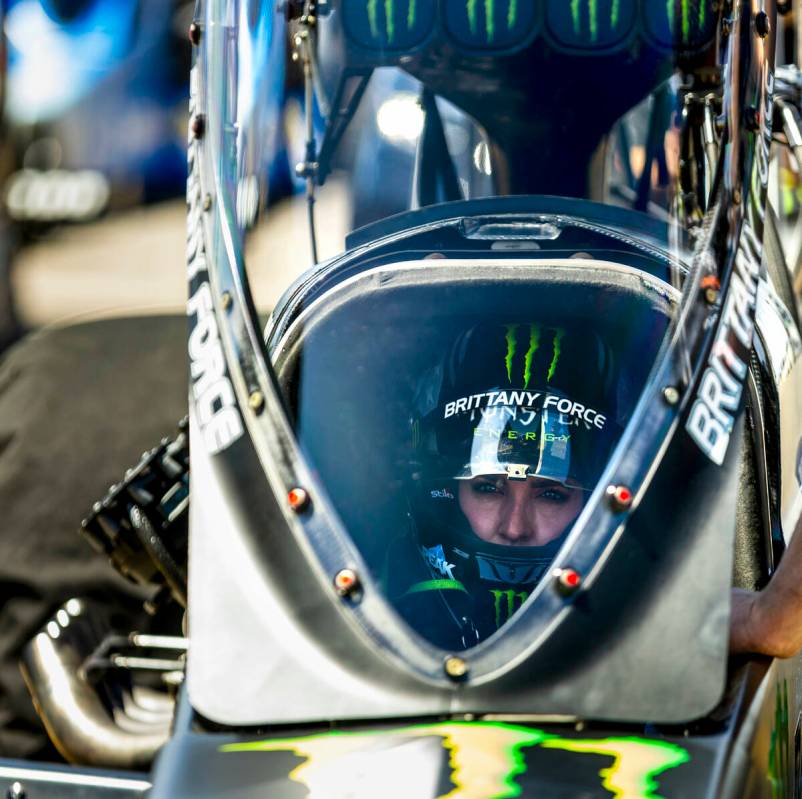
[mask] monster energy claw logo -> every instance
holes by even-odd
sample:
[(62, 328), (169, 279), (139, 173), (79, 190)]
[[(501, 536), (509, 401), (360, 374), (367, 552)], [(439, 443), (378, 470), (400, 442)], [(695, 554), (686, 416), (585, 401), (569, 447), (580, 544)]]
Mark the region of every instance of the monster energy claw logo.
[[(476, 37), (483, 33), (488, 43), (494, 42), (497, 33), (496, 26), (497, 10), (505, 10), (501, 4), (506, 2), (506, 11), (504, 21), (507, 31), (513, 30), (518, 23), (519, 11), (519, 0), (465, 0), (467, 21), (472, 35)], [(367, 13), (371, 34), (374, 39), (386, 38), (389, 43), (393, 43), (396, 36), (397, 11), (396, 3), (404, 0), (367, 0)], [(407, 31), (413, 30), (418, 18), (418, 0), (406, 0), (407, 6), (406, 13), (401, 21), (405, 26)], [(480, 32), (482, 12), (484, 17), (484, 28)], [(621, 0), (613, 0), (616, 4)], [(382, 16), (384, 25), (382, 29)]]
[[(598, 39), (599, 27), (599, 0), (587, 0), (587, 8), (586, 12), (587, 22), (587, 29), (590, 35), (591, 41), (595, 43)], [(574, 33), (579, 38), (583, 32), (582, 0), (570, 0), (570, 7)], [(612, 0), (609, 18), (610, 29), (615, 30), (618, 26), (620, 19), (620, 0)]]
[(529, 596), (528, 592), (524, 591), (506, 590), (499, 590), (495, 589), (490, 591), (494, 599), (495, 621), (497, 630), (504, 624), (511, 619), (513, 615), (517, 612)]
[[(394, 41), (396, 32), (395, 27), (396, 20), (395, 13), (395, 0), (368, 0), (367, 7), (368, 18), (372, 36), (379, 40), (382, 36), (379, 17), (379, 5), (383, 6), (385, 27), (384, 34), (390, 44)], [(417, 18), (417, 0), (407, 0), (407, 10), (405, 22), (406, 30), (410, 31), (414, 28)]]
[[(535, 356), (541, 345), (542, 337), (542, 331), (540, 326), (532, 323), (529, 328), (528, 348), (524, 356), (524, 369), (523, 373), (524, 389), (528, 389), (532, 374), (532, 364)], [(518, 347), (518, 330), (527, 326), (511, 324), (506, 326), (506, 334), (505, 339), (507, 346), (507, 353), (505, 359), (505, 366), (508, 379), (512, 385), (513, 364)], [(561, 344), (565, 331), (559, 328), (553, 329), (552, 348), (552, 355), (545, 382), (550, 382), (556, 371), (561, 355)]]
[[(667, 0), (667, 12), (669, 27), (672, 36), (677, 36), (676, 26), (678, 15), (680, 19), (681, 33), (682, 43), (686, 45), (690, 43), (691, 33), (691, 29), (693, 22), (691, 10), (691, 0)], [(706, 5), (709, 0), (700, 0), (696, 16), (696, 20), (699, 29), (703, 29), (706, 21)]]

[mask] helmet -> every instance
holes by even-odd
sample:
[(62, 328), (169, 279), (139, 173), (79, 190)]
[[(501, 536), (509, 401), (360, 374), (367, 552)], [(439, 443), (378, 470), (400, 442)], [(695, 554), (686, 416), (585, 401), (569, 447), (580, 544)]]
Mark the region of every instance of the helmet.
[[(418, 455), (410, 481), (411, 511), (414, 544), (424, 563), (411, 584), (398, 586), (398, 604), (419, 618), (421, 602), (431, 602), (432, 592), (448, 609), (445, 627), (449, 646), (469, 646), (498, 630), (524, 602), (543, 575), (567, 535), (610, 454), (617, 433), (615, 357), (610, 347), (592, 330), (575, 331), (535, 322), (475, 325), (459, 334), (442, 360), (421, 377), (414, 401), (416, 415), (411, 421), (413, 447)], [(433, 625), (434, 635), (444, 635), (443, 625)], [(458, 641), (452, 640), (455, 629), (447, 620), (457, 621)]]

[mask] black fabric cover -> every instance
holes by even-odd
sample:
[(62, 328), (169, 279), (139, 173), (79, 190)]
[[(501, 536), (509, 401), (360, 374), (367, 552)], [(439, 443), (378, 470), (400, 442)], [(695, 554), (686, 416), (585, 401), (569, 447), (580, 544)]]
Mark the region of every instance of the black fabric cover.
[(120, 578), (78, 533), (79, 524), (94, 502), (164, 436), (174, 434), (178, 420), (187, 413), (186, 319), (181, 315), (97, 321), (35, 332), (8, 350), (0, 362), (0, 757), (47, 757), (53, 754), (34, 712), (17, 665), (18, 653), (58, 606), (72, 596), (96, 597), (114, 605), (138, 607), (138, 589)]

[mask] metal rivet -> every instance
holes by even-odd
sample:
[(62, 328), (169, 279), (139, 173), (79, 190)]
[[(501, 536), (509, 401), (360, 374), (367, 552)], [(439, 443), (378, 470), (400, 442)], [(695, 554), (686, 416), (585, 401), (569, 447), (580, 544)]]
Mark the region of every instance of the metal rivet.
[(299, 486), (290, 490), (287, 496), (289, 505), (294, 511), (299, 512), (305, 509), (309, 502), (309, 496), (307, 491)]
[(255, 390), (249, 395), (248, 402), (250, 408), (257, 413), (259, 413), (263, 410), (265, 401), (262, 392), (258, 390)]
[(755, 16), (754, 24), (757, 35), (761, 38), (766, 38), (770, 31), (770, 23), (768, 15), (765, 11), (760, 11)]
[(704, 295), (705, 301), (710, 305), (715, 305), (719, 298), (719, 294), (718, 290), (711, 287), (704, 290)]
[(665, 402), (669, 405), (673, 406), (678, 404), (680, 400), (680, 393), (678, 389), (674, 386), (666, 386), (663, 391), (663, 395)]
[(621, 485), (610, 485), (607, 489), (607, 494), (611, 504), (616, 511), (622, 511), (628, 509), (631, 505), (633, 497), (632, 493), (628, 487)]
[(224, 310), (229, 310), (233, 303), (233, 298), (229, 291), (224, 291), (221, 297), (221, 303)]
[(346, 597), (355, 593), (360, 588), (360, 582), (358, 576), (354, 570), (347, 568), (341, 570), (335, 575), (334, 582), (335, 591), (342, 597)]
[(468, 665), (466, 661), (457, 656), (448, 656), (444, 663), (444, 669), (447, 676), (453, 680), (460, 680), (465, 678), (468, 673)]
[(193, 21), (189, 27), (188, 36), (189, 40), (192, 45), (196, 46), (200, 43), (201, 37), (201, 28), (199, 24)]
[(210, 194), (206, 194), (203, 199), (203, 207), (202, 205), (204, 211), (209, 211), (212, 206), (212, 199)]
[(201, 114), (197, 114), (191, 119), (190, 128), (193, 134), (196, 139), (201, 139), (205, 132), (205, 117)]
[(25, 799), (26, 793), (23, 786), (19, 781), (14, 781), (8, 789), (6, 795), (8, 799)]
[(553, 570), (552, 574), (555, 580), (555, 586), (558, 592), (563, 596), (569, 596), (574, 593), (581, 587), (582, 581), (581, 575), (575, 570), (571, 568), (558, 568)]
[(736, 205), (740, 205), (742, 198), (742, 193), (740, 187), (735, 187), (732, 191), (732, 202)]

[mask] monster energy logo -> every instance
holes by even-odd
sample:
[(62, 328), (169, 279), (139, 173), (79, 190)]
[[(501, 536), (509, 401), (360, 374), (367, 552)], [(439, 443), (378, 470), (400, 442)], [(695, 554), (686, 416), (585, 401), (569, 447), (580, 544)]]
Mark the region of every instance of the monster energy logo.
[[(480, 10), (484, 10), (484, 28), (481, 32), (489, 43), (494, 41), (497, 33), (496, 26), (496, 16), (497, 8), (504, 9), (500, 4), (506, 2), (506, 11), (504, 21), (507, 31), (513, 30), (518, 23), (519, 13), (519, 0), (466, 0), (466, 15), (471, 34), (475, 37), (480, 36), (481, 16)], [(396, 0), (367, 0), (367, 11), (369, 26), (374, 39), (385, 37), (389, 43), (393, 43), (396, 36)], [(418, 16), (418, 0), (406, 0), (407, 8), (405, 17), (402, 21), (408, 32), (414, 29)], [(384, 18), (384, 29), (381, 24), (382, 11)], [(621, 0), (614, 0), (616, 4)]]
[[(524, 389), (528, 388), (532, 374), (532, 364), (535, 356), (541, 345), (542, 339), (542, 331), (540, 326), (532, 323), (529, 327), (528, 347), (524, 356), (523, 373)], [(506, 326), (506, 334), (505, 339), (507, 346), (505, 361), (506, 373), (511, 385), (513, 381), (513, 366), (516, 353), (518, 349), (518, 330), (527, 326), (510, 324)], [(557, 368), (561, 354), (561, 344), (565, 331), (559, 328), (554, 328), (551, 345), (552, 349), (552, 356), (547, 374), (546, 381), (550, 382)]]
[[(679, 8), (677, 8), (677, 0), (667, 0), (667, 12), (669, 27), (672, 36), (676, 36), (677, 11), (679, 11), (682, 43), (686, 45), (690, 43), (692, 21), (691, 4), (691, 0), (679, 0)], [(706, 21), (706, 4), (707, 0), (700, 0), (696, 20), (699, 29), (703, 29)]]
[[(598, 39), (599, 25), (599, 4), (600, 0), (587, 0), (587, 8), (588, 30), (590, 34), (591, 41), (595, 43)], [(570, 0), (570, 7), (574, 33), (579, 38), (582, 33), (582, 0)], [(612, 0), (609, 17), (610, 28), (613, 30), (617, 29), (620, 19), (620, 0)]]
[[(379, 22), (379, 5), (383, 6), (385, 21), (385, 28), (384, 33), (389, 43), (394, 41), (396, 33), (395, 26), (395, 0), (368, 0), (367, 8), (368, 18), (372, 36), (376, 39), (381, 38), (382, 34)], [(407, 31), (411, 31), (415, 27), (417, 16), (417, 0), (407, 0), (407, 10), (405, 22)]]
[[(330, 796), (333, 790), (342, 795), (366, 795), (363, 783), (353, 769), (343, 767), (359, 755), (365, 760), (374, 752), (392, 753), (395, 747), (402, 753), (406, 741), (440, 737), (448, 765), (447, 773), (450, 785), (437, 792), (436, 799), (475, 799), (489, 797), (512, 799), (522, 796), (529, 768), (526, 752), (530, 747), (572, 753), (579, 765), (585, 756), (608, 759), (587, 785), (588, 793), (598, 794), (597, 787), (620, 799), (657, 799), (663, 795), (658, 780), (661, 775), (690, 761), (692, 757), (684, 747), (664, 741), (632, 736), (583, 738), (564, 737), (541, 729), (496, 722), (450, 722), (362, 732), (331, 731), (302, 737), (226, 744), (220, 747), (220, 752), (257, 753), (290, 752), (302, 761), (286, 775), (292, 782), (303, 787), (307, 796)], [(402, 769), (396, 774), (400, 781), (398, 795), (418, 795), (419, 791), (402, 790), (408, 786)], [(434, 759), (431, 764), (437, 775), (442, 765)]]
[(506, 590), (499, 590), (495, 589), (490, 591), (493, 596), (494, 601), (495, 619), (496, 628), (498, 629), (512, 618), (515, 612), (517, 612), (529, 596), (528, 592), (524, 591)]

